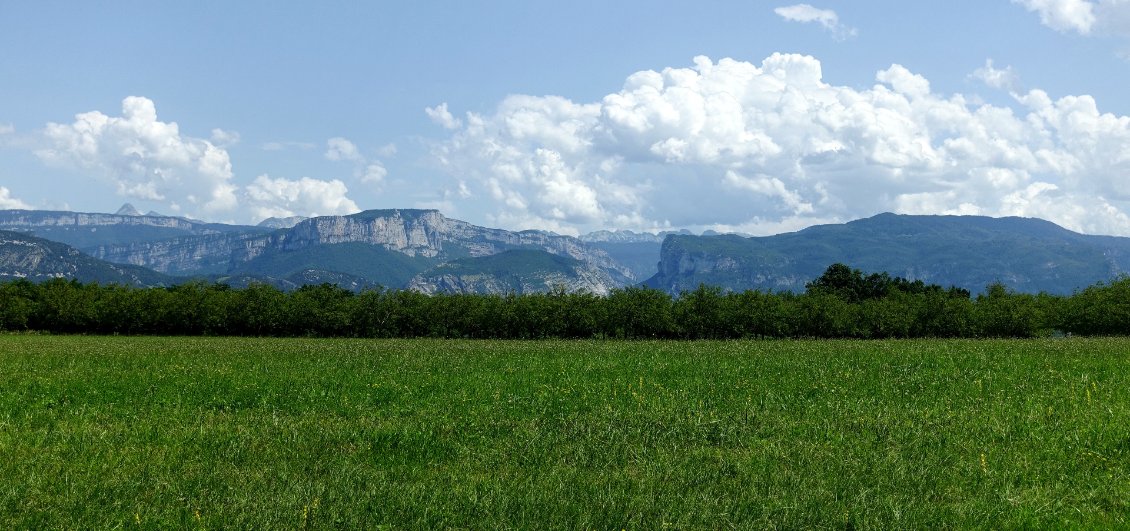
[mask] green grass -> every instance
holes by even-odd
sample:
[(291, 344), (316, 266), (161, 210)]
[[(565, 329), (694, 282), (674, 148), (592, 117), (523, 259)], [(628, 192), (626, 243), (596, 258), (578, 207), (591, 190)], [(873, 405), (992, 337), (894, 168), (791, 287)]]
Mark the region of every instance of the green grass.
[(1127, 527), (1130, 516), (1130, 339), (1071, 339), (1020, 341), (760, 342), (507, 342), (0, 336), (0, 528), (332, 527), (522, 528), (688, 528)]

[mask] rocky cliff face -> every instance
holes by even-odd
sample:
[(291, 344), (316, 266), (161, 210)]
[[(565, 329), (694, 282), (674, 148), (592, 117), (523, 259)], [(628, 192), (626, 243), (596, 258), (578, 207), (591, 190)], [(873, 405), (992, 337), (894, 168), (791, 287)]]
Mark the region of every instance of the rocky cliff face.
[(523, 249), (506, 251), (495, 255), (461, 259), (442, 264), (413, 278), (407, 287), (428, 294), (441, 293), (457, 294), (476, 293), (509, 294), (547, 293), (560, 290), (571, 293), (580, 292), (605, 295), (615, 288), (624, 285), (614, 280), (608, 271), (579, 260), (538, 250)]
[(412, 280), (407, 288), (427, 294), (445, 293), (450, 294), (515, 294), (548, 293), (559, 289), (569, 293), (589, 293), (599, 295), (607, 295), (613, 288), (618, 287), (607, 274), (595, 268), (587, 268), (572, 274), (553, 272), (543, 274), (518, 277), (503, 276), (491, 274), (442, 274), (430, 276), (421, 275)]
[(0, 230), (12, 230), (67, 244), (89, 253), (98, 247), (165, 240), (183, 237), (243, 233), (266, 234), (269, 229), (244, 226), (208, 223), (170, 216), (137, 214), (135, 209), (126, 205), (118, 214), (83, 213), (69, 212), (13, 210), (0, 210)]
[(145, 226), (178, 229), (186, 232), (217, 233), (221, 232), (215, 225), (176, 217), (133, 214), (111, 214), (52, 211), (0, 210), (0, 228), (73, 227), (125, 226)]
[(732, 289), (760, 289), (770, 291), (800, 291), (811, 278), (806, 275), (807, 271), (798, 271), (793, 268), (794, 262), (786, 253), (759, 252), (754, 241), (737, 236), (695, 236), (677, 235), (668, 237), (661, 248), (657, 274), (644, 282), (647, 286), (674, 294), (687, 290), (693, 290), (701, 283)]
[(87, 250), (94, 257), (115, 263), (135, 265), (174, 275), (225, 273), (232, 269), (233, 265), (250, 260), (260, 255), (269, 243), (269, 235), (254, 233), (228, 233), (181, 237), (157, 241), (98, 246)]
[(173, 274), (222, 273), (269, 253), (283, 253), (323, 245), (346, 243), (365, 243), (412, 256), (447, 259), (493, 255), (508, 249), (532, 248), (575, 259), (607, 272), (614, 285), (624, 285), (634, 280), (632, 272), (614, 260), (606, 253), (574, 238), (537, 231), (514, 232), (476, 226), (463, 221), (450, 219), (433, 210), (378, 210), (347, 216), (330, 216), (307, 219), (288, 229), (278, 230), (268, 234), (236, 233), (181, 237), (162, 241), (100, 246), (90, 251), (95, 256), (112, 262), (138, 265)]
[(515, 232), (478, 226), (459, 220), (451, 219), (434, 210), (383, 210), (363, 212), (355, 215), (312, 218), (275, 237), (270, 246), (284, 251), (319, 244), (359, 242), (377, 245), (412, 256), (438, 257), (467, 255), (472, 257), (493, 255), (507, 249), (522, 248), (539, 248), (551, 253), (566, 256), (591, 263), (595, 266), (614, 270), (630, 279), (630, 271), (614, 261), (605, 253), (586, 244), (579, 239), (540, 231), (527, 231)]

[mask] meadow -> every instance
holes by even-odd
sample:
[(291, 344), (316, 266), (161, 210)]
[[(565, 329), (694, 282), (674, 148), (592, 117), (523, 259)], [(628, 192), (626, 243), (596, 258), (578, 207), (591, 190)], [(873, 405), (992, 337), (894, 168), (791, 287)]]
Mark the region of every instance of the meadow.
[(380, 528), (688, 528), (1127, 527), (1130, 523), (1130, 339), (1068, 338), (1018, 340), (750, 341), (501, 341), (69, 336), (0, 334), (0, 528)]

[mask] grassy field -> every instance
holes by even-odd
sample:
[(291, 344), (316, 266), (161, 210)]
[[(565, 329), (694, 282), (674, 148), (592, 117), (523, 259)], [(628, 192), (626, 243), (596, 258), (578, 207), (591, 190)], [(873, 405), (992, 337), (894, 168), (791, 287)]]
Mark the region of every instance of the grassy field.
[(1130, 527), (1130, 339), (1056, 339), (1025, 341), (755, 342), (512, 342), (0, 336), (0, 528), (446, 527), (685, 528)]

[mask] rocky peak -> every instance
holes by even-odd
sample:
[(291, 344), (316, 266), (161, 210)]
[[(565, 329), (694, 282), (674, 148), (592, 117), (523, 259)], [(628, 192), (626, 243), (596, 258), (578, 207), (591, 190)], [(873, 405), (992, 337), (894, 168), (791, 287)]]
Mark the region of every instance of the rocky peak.
[(302, 216), (293, 216), (289, 217), (273, 217), (267, 218), (257, 224), (257, 226), (266, 228), (275, 229), (291, 228), (309, 218)]
[(136, 209), (131, 203), (126, 203), (116, 211), (114, 215), (123, 216), (142, 216), (141, 212)]

